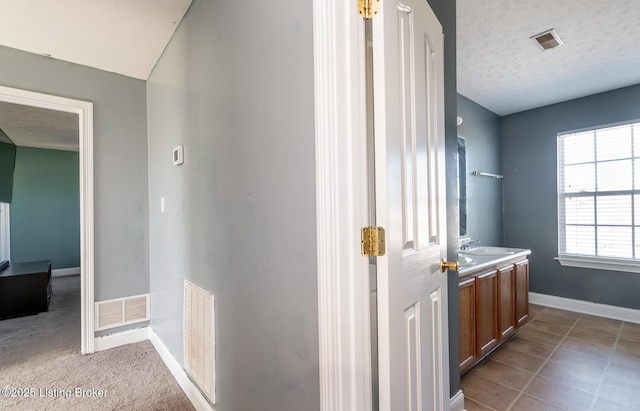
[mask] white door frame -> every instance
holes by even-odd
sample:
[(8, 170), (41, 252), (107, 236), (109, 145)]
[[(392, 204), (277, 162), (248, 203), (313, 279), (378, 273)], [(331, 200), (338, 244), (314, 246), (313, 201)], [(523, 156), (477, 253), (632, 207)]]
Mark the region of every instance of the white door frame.
[(317, 234), (320, 373), (320, 391), (321, 411), (372, 410), (371, 355), (369, 313), (368, 259), (360, 255), (360, 228), (368, 224), (366, 145), (365, 33), (363, 20), (356, 12), (356, 3), (339, 0), (313, 0), (314, 37), (314, 68)]
[(0, 261), (10, 260), (10, 208), (8, 203), (0, 202)]
[[(372, 407), (371, 347), (369, 317), (368, 260), (359, 256), (360, 227), (368, 225), (368, 215), (366, 151), (366, 94), (364, 74), (366, 67), (364, 53), (366, 45), (363, 20), (356, 12), (356, 3), (339, 0), (313, 0), (314, 48), (314, 79), (317, 231), (320, 387), (321, 411), (346, 411), (357, 410), (370, 411)], [(464, 410), (464, 397), (460, 391), (450, 399), (451, 409)]]
[(93, 188), (93, 104), (89, 102), (17, 89), (0, 86), (0, 101), (17, 104), (54, 110), (78, 114), (79, 120), (80, 205), (81, 279), (81, 353), (86, 354), (94, 352), (94, 218), (93, 201), (94, 197)]

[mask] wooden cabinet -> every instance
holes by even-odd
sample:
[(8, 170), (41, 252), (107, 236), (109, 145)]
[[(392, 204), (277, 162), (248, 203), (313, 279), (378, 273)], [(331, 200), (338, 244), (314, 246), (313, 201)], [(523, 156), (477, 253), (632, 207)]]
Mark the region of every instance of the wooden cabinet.
[(476, 320), (477, 354), (480, 358), (494, 349), (497, 344), (499, 338), (498, 329), (498, 317), (497, 313), (498, 291), (497, 271), (493, 271), (481, 274), (476, 277), (476, 311), (477, 315)]
[(519, 261), (514, 259), (515, 263), (504, 264), (496, 268), (480, 270), (461, 276), (459, 284), (460, 356), (460, 369), (461, 375), (465, 373), (516, 332), (519, 326), (523, 324), (528, 317), (528, 260)]
[(500, 338), (503, 339), (514, 333), (516, 329), (515, 284), (515, 265), (509, 265), (498, 269), (498, 276), (499, 291), (498, 296), (498, 321)]
[(476, 323), (476, 283), (475, 278), (471, 278), (459, 283), (459, 298), (460, 346), (460, 367), (461, 371), (465, 371), (475, 363), (477, 358), (476, 353), (476, 335), (475, 331)]
[(529, 317), (529, 303), (528, 299), (529, 291), (529, 264), (528, 259), (515, 264), (515, 313), (518, 326), (522, 325)]

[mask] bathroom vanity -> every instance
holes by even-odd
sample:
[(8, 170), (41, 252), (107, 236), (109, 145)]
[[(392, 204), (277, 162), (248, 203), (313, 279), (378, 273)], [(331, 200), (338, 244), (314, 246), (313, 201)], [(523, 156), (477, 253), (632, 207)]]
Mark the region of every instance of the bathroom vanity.
[(527, 257), (532, 251), (525, 249), (498, 247), (478, 247), (459, 252), (459, 267), (460, 363), (461, 376), (465, 373), (513, 335), (528, 318), (529, 261)]

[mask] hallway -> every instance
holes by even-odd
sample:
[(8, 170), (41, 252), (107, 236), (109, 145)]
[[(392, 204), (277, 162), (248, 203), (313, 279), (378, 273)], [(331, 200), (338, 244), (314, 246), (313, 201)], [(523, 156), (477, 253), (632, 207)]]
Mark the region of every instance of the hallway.
[(119, 347), (89, 355), (80, 355), (80, 276), (52, 277), (53, 291), (48, 312), (0, 321), (0, 385), (2, 392), (0, 399), (0, 409), (26, 410), (193, 410), (191, 404), (149, 341)]

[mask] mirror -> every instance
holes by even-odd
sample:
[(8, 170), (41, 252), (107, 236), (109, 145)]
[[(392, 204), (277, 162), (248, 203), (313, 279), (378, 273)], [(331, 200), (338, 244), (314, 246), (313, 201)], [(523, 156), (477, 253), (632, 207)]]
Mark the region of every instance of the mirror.
[(458, 138), (457, 142), (458, 168), (458, 187), (460, 232), (459, 236), (486, 245), (503, 245), (503, 223), (502, 180), (487, 176), (488, 174), (501, 175), (501, 122), (500, 117), (463, 96), (458, 95), (458, 114), (464, 122), (460, 121), (457, 130)]
[(458, 135), (457, 142), (458, 164), (458, 179), (457, 192), (459, 204), (459, 237), (463, 237), (467, 235), (467, 202), (466, 159), (466, 140)]

